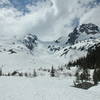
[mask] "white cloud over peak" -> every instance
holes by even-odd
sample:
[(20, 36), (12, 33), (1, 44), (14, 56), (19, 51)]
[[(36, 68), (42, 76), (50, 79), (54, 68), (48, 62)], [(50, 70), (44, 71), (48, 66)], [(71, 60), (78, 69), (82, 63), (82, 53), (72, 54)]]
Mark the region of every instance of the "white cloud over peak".
[(100, 4), (94, 8), (89, 12), (87, 13), (81, 18), (80, 23), (80, 24), (85, 23), (93, 23), (99, 26), (100, 28), (100, 22), (99, 17), (100, 19), (100, 12), (99, 14), (100, 10)]
[[(10, 36), (18, 35), (19, 36), (24, 34), (31, 33), (38, 35), (42, 40), (51, 40), (56, 39), (60, 36), (67, 34), (72, 31), (73, 27), (74, 27), (79, 24), (90, 22), (92, 22), (98, 25), (100, 25), (99, 19), (100, 17), (99, 11), (100, 7), (100, 5), (95, 2), (95, 0), (57, 0), (49, 0), (47, 1), (42, 3), (40, 2), (36, 5), (38, 6), (27, 5), (27, 7), (30, 11), (30, 13), (25, 14), (27, 15), (22, 15), (24, 14), (13, 7), (12, 6), (8, 8), (0, 8), (0, 34)], [(0, 4), (2, 0), (1, 0), (0, 2)], [(7, 0), (5, 0), (6, 3)]]

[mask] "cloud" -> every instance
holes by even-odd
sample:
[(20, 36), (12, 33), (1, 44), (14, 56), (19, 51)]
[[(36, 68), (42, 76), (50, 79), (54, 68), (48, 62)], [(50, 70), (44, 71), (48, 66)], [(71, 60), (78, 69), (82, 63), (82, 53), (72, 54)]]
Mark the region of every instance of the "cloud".
[(9, 0), (0, 0), (0, 4), (10, 4)]
[[(43, 40), (51, 40), (56, 39), (63, 35), (66, 35), (66, 37), (68, 33), (72, 31), (72, 30), (75, 26), (83, 23), (92, 22), (98, 25), (100, 25), (99, 19), (100, 17), (99, 11), (100, 7), (99, 3), (96, 2), (98, 1), (92, 0), (83, 0), (85, 1), (79, 0), (46, 0), (46, 2), (38, 2), (36, 6), (28, 4), (26, 7), (30, 12), (31, 13), (26, 13), (24, 16), (23, 13), (12, 6), (9, 7), (9, 9), (4, 7), (2, 8), (0, 8), (0, 33), (1, 35), (10, 36), (15, 36), (13, 35), (21, 36), (28, 33), (32, 33), (37, 35)], [(4, 1), (7, 2), (7, 0)], [(1, 4), (1, 0), (0, 2)]]
[(80, 24), (85, 23), (93, 23), (99, 26), (100, 28), (100, 21), (99, 20), (100, 16), (100, 12), (99, 14), (100, 10), (100, 4), (97, 6), (89, 12), (87, 13), (81, 18), (80, 23)]

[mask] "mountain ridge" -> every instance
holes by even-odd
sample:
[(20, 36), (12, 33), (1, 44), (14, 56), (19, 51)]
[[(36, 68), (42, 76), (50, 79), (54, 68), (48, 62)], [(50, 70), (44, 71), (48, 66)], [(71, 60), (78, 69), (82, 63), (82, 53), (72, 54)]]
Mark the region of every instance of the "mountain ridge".
[[(50, 67), (53, 65), (57, 67), (57, 66), (66, 64), (67, 63), (72, 60), (78, 59), (78, 58), (87, 54), (88, 48), (92, 47), (93, 46), (98, 43), (100, 43), (100, 31), (98, 26), (88, 23), (90, 24), (84, 24), (74, 29), (73, 32), (68, 35), (68, 38), (67, 36), (63, 37), (60, 37), (59, 39), (52, 41), (41, 41), (36, 35), (32, 34), (27, 34), (20, 39), (19, 40), (15, 38), (11, 39), (7, 39), (2, 37), (0, 40), (0, 57), (1, 61), (0, 65), (11, 66), (19, 66), (23, 68), (44, 67)], [(73, 34), (77, 36), (77, 38), (73, 38)], [(72, 41), (74, 40), (74, 42), (72, 43), (69, 42)], [(88, 32), (91, 32), (87, 34), (86, 33)], [(77, 31), (78, 35), (76, 33)], [(7, 61), (4, 60), (6, 59)], [(88, 28), (88, 31), (87, 30)], [(94, 32), (96, 33), (93, 33)]]

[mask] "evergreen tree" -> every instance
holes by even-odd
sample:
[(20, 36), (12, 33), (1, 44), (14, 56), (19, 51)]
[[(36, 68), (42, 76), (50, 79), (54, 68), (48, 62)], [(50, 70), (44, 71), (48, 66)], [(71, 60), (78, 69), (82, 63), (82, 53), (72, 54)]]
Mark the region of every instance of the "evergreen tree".
[(2, 68), (0, 68), (0, 76), (2, 76)]
[(28, 77), (28, 73), (26, 72), (24, 73), (25, 77)]
[(80, 68), (77, 66), (78, 67), (75, 74), (76, 80), (75, 79), (74, 83), (77, 82), (75, 83), (80, 83), (80, 78), (79, 71), (80, 73)]
[(93, 77), (94, 85), (97, 85), (98, 83), (98, 78), (96, 69), (94, 69)]
[(54, 70), (53, 65), (50, 72), (51, 77), (55, 77), (55, 68)]
[(34, 68), (33, 75), (35, 78), (37, 75), (36, 70)]
[(75, 83), (80, 83), (80, 77), (79, 72), (76, 72), (75, 77), (76, 75), (76, 81), (73, 83), (77, 82)]
[(18, 73), (18, 74), (21, 78), (23, 75), (22, 71), (21, 73)]
[(88, 69), (83, 69), (83, 71), (80, 75), (80, 79), (82, 82), (85, 81), (89, 81), (90, 80), (90, 76), (89, 71)]
[(78, 68), (75, 75), (76, 79), (76, 83), (79, 83), (77, 84), (82, 83), (85, 81), (85, 82), (90, 80), (90, 76), (89, 71), (88, 69), (83, 69), (79, 67)]
[(94, 85), (97, 85), (100, 80), (100, 68), (95, 68), (94, 70), (93, 77)]

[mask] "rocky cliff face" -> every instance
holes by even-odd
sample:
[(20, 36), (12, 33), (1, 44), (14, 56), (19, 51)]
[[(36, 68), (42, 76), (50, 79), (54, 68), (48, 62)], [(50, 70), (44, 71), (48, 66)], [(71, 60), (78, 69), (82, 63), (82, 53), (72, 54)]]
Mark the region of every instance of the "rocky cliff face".
[(24, 38), (23, 42), (25, 45), (29, 50), (32, 50), (37, 46), (38, 42), (37, 44), (38, 40), (38, 39), (36, 35), (31, 34), (27, 34)]
[(66, 44), (68, 43), (71, 44), (75, 44), (75, 42), (81, 41), (85, 40), (94, 39), (97, 37), (95, 36), (100, 36), (100, 28), (94, 24), (91, 23), (87, 24), (83, 24), (77, 27), (76, 26), (72, 33), (70, 33), (68, 37), (69, 37), (69, 38)]

